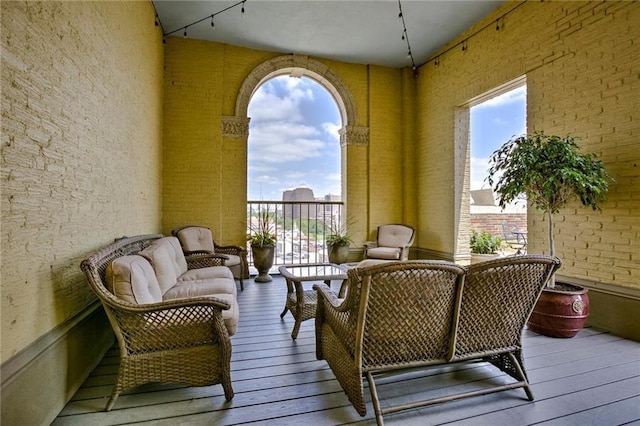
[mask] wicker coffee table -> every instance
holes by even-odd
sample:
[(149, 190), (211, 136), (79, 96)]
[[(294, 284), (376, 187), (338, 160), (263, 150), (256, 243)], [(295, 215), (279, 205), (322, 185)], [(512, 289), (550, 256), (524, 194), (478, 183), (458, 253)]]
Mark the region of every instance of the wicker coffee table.
[(292, 339), (296, 339), (302, 322), (315, 317), (317, 302), (317, 295), (315, 290), (309, 289), (305, 290), (303, 286), (303, 282), (316, 281), (324, 281), (328, 286), (332, 280), (343, 280), (343, 285), (347, 278), (347, 267), (333, 264), (317, 264), (313, 265), (283, 266), (279, 267), (280, 274), (286, 279), (287, 287), (287, 295), (284, 309), (280, 315), (282, 319), (289, 310), (296, 321), (291, 335)]

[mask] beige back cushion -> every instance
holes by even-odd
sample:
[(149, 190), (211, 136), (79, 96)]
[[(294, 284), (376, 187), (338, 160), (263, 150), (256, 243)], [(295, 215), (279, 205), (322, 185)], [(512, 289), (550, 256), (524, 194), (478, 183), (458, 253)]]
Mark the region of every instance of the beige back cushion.
[(177, 232), (177, 236), (182, 246), (185, 251), (197, 251), (204, 250), (214, 253), (214, 247), (211, 230), (204, 227), (188, 227)]
[(414, 230), (403, 225), (383, 225), (378, 228), (377, 246), (386, 247), (402, 247), (406, 245), (411, 241)]
[(107, 266), (106, 275), (107, 284), (110, 291), (117, 297), (127, 302), (135, 304), (144, 304), (162, 302), (162, 294), (153, 269), (149, 262), (141, 256), (137, 255), (121, 256)]
[(187, 271), (187, 264), (178, 239), (174, 237), (165, 237), (154, 241), (149, 247), (139, 253), (149, 261), (153, 267), (162, 293), (163, 294), (175, 285), (178, 279), (183, 273)]

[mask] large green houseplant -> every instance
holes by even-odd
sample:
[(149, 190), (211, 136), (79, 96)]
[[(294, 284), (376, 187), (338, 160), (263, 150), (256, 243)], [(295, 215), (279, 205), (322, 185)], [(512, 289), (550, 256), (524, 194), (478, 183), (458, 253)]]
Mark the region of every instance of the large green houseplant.
[[(513, 138), (491, 155), (488, 182), (500, 196), (499, 205), (503, 208), (511, 202), (525, 195), (528, 203), (545, 214), (548, 222), (548, 253), (555, 256), (554, 226), (553, 215), (570, 202), (577, 200), (583, 205), (596, 210), (605, 197), (611, 179), (605, 169), (603, 162), (593, 154), (583, 154), (579, 152), (578, 138), (570, 136), (564, 137), (547, 135), (542, 132)], [(551, 277), (547, 285), (548, 294), (585, 291), (571, 302), (571, 311), (578, 313), (582, 323), (575, 327), (576, 331), (547, 331), (546, 328), (552, 328), (552, 324), (546, 324), (534, 331), (558, 337), (572, 337), (582, 326), (588, 314), (588, 299), (585, 290), (565, 285), (561, 288), (555, 284), (555, 278)], [(541, 306), (542, 295), (536, 310)], [(532, 329), (532, 323), (534, 314), (529, 324)]]

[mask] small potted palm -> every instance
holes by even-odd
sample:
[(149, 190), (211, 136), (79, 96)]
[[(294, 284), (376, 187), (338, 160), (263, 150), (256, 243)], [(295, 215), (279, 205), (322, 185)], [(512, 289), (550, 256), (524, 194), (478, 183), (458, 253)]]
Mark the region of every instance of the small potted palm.
[(499, 257), (503, 242), (501, 237), (495, 235), (485, 230), (480, 232), (473, 230), (470, 240), (471, 258), (471, 264), (489, 260)]
[(276, 238), (274, 231), (274, 223), (268, 209), (266, 209), (258, 214), (256, 226), (250, 226), (253, 231), (249, 237), (250, 240), (254, 267), (258, 270), (258, 274), (254, 280), (256, 282), (269, 282), (273, 280), (269, 273), (274, 261)]
[[(529, 203), (546, 215), (548, 223), (548, 253), (555, 256), (553, 215), (570, 202), (577, 200), (582, 205), (597, 210), (600, 203), (604, 201), (611, 178), (605, 170), (603, 162), (593, 154), (581, 154), (577, 144), (578, 138), (569, 136), (565, 137), (547, 135), (542, 132), (537, 132), (532, 135), (513, 138), (491, 155), (488, 181), (500, 196), (499, 205), (503, 208), (512, 201), (524, 195)], [(564, 283), (556, 283), (552, 276), (541, 296), (528, 323), (530, 329), (539, 333), (554, 337), (573, 337), (584, 325), (589, 312), (587, 289)]]

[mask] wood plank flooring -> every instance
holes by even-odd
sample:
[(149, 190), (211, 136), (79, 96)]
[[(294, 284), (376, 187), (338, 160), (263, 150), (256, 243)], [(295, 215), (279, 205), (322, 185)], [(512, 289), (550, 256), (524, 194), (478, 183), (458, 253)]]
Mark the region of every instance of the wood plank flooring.
[[(269, 425), (305, 425), (375, 424), (372, 405), (368, 404), (366, 417), (362, 418), (354, 410), (325, 362), (315, 359), (314, 320), (304, 321), (296, 342), (289, 337), (295, 323), (289, 313), (282, 321), (279, 316), (284, 305), (286, 286), (282, 277), (275, 275), (272, 283), (262, 284), (246, 279), (244, 292), (238, 294), (241, 315), (237, 334), (233, 336), (232, 379), (235, 395), (231, 402), (226, 402), (220, 385), (198, 388), (173, 385), (147, 385), (127, 392), (118, 398), (111, 413), (102, 411), (111, 392), (118, 366), (118, 350), (113, 347), (56, 419), (53, 425), (229, 425), (246, 424)], [(387, 425), (436, 425), (445, 424), (468, 425), (640, 425), (640, 343), (626, 340), (589, 327), (571, 339), (551, 339), (525, 330), (524, 348), (525, 364), (536, 400), (530, 403), (521, 389), (497, 393), (384, 416)], [(471, 363), (383, 378), (378, 386), (382, 404), (418, 400), (423, 392), (431, 397), (509, 379), (486, 363)], [(334, 280), (331, 287), (337, 290), (340, 283)]]

